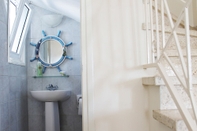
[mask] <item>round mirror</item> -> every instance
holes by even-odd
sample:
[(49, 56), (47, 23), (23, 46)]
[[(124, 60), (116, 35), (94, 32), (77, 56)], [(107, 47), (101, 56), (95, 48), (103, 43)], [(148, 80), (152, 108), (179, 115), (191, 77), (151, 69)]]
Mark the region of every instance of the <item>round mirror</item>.
[(61, 58), (63, 54), (63, 48), (61, 44), (56, 40), (52, 39), (48, 39), (50, 40), (47, 40), (41, 43), (39, 51), (40, 57), (40, 59), (46, 63), (51, 64), (58, 62)]
[(59, 71), (59, 72), (63, 71), (60, 69), (60, 64), (66, 59), (72, 60), (73, 58), (69, 56), (67, 56), (67, 47), (73, 44), (72, 43), (72, 42), (65, 44), (62, 39), (59, 38), (61, 31), (58, 31), (58, 32), (57, 36), (47, 36), (45, 32), (43, 30), (42, 33), (44, 36), (45, 37), (41, 39), (36, 43), (38, 44), (30, 43), (33, 46), (35, 46), (35, 57), (30, 60), (30, 62), (34, 62), (32, 61), (37, 60), (41, 62), (41, 63), (44, 67), (42, 72), (44, 73), (47, 67), (56, 67)]

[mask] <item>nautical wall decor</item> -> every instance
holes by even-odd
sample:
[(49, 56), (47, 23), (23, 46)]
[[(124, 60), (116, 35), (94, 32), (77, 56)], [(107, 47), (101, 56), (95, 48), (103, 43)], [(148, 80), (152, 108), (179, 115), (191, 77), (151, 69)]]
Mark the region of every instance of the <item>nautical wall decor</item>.
[(46, 31), (42, 31), (42, 33), (44, 37), (39, 40), (36, 44), (34, 43), (30, 43), (30, 45), (35, 46), (35, 57), (30, 60), (30, 62), (32, 62), (36, 60), (40, 61), (43, 66), (42, 73), (44, 73), (47, 67), (56, 67), (59, 71), (60, 73), (65, 72), (61, 70), (60, 66), (62, 62), (66, 59), (72, 60), (73, 58), (69, 56), (67, 56), (67, 47), (73, 44), (72, 43), (72, 42), (65, 44), (63, 40), (60, 37), (61, 31), (58, 31), (58, 32), (57, 36), (49, 35), (47, 36), (45, 32)]

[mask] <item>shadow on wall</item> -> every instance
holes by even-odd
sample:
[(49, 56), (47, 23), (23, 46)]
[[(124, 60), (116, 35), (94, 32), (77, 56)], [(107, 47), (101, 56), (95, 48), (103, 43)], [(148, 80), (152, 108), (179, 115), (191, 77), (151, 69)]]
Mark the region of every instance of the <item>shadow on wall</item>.
[(62, 131), (82, 131), (82, 115), (78, 115), (78, 110), (77, 106), (78, 108), (76, 93), (75, 95), (72, 91), (70, 99), (66, 100), (68, 101), (61, 102), (59, 103), (60, 115), (60, 125), (61, 125), (60, 127)]
[[(105, 72), (99, 72), (99, 74), (94, 74), (102, 77), (96, 81), (94, 90), (95, 94), (94, 100), (94, 104), (95, 124), (96, 122), (95, 128), (100, 131), (104, 130), (109, 131), (118, 131), (122, 130), (127, 131), (136, 130), (141, 131), (149, 128), (148, 121), (149, 121), (148, 110), (148, 90), (142, 86), (142, 80), (141, 78), (149, 74), (148, 71), (144, 70), (141, 65), (130, 69), (114, 70), (112, 69)], [(150, 72), (153, 74), (156, 72)]]
[[(145, 129), (143, 128), (149, 129), (149, 128), (148, 124), (145, 124), (148, 119), (143, 121), (138, 121), (137, 118), (138, 118), (142, 116), (146, 115), (145, 112), (141, 112), (141, 113), (136, 112), (131, 109), (126, 109), (128, 110), (122, 110), (118, 112), (114, 112), (107, 115), (100, 116), (98, 119), (96, 116), (95, 123), (96, 123), (95, 128), (99, 131), (131, 131), (141, 131)], [(137, 119), (135, 121), (134, 119), (131, 121), (130, 117), (135, 118)]]

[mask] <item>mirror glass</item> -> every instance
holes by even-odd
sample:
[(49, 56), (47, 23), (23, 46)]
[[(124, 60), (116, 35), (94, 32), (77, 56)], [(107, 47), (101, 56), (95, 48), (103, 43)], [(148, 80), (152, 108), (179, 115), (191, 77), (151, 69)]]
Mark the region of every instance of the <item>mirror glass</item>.
[(42, 43), (41, 43), (39, 51), (40, 57), (40, 59), (49, 64), (51, 64), (55, 63), (59, 61), (63, 54), (63, 49), (62, 45), (57, 41), (52, 39), (51, 40), (47, 40)]

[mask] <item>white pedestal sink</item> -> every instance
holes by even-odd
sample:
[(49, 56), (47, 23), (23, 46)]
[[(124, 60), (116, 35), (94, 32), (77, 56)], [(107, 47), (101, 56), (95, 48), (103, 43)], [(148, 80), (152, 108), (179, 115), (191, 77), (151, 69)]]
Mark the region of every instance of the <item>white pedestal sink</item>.
[(71, 91), (61, 90), (56, 90), (52, 91), (46, 90), (41, 90), (39, 91), (31, 91), (31, 95), (36, 99), (39, 101), (45, 102), (45, 131), (60, 131), (59, 115), (58, 102), (59, 101), (64, 101), (70, 98)]

